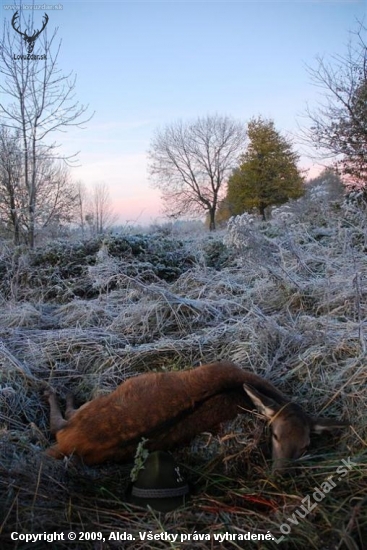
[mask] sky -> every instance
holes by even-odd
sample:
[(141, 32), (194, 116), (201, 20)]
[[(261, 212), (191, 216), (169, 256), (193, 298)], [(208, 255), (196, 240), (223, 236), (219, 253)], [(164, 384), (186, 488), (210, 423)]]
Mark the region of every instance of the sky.
[[(97, 183), (108, 184), (112, 205), (120, 223), (146, 224), (163, 220), (160, 194), (149, 181), (147, 152), (155, 131), (178, 120), (188, 121), (210, 114), (229, 115), (246, 124), (252, 117), (272, 118), (278, 131), (294, 141), (296, 150), (301, 154), (300, 167), (310, 169), (309, 176), (317, 174), (317, 168), (299, 139), (300, 128), (308, 124), (305, 114), (306, 106), (315, 107), (322, 98), (322, 91), (313, 85), (306, 66), (316, 68), (318, 55), (331, 60), (334, 55), (345, 53), (350, 34), (367, 15), (367, 0), (321, 1), (241, 1), (233, 2), (125, 1), (80, 1), (76, 2), (47, 0), (34, 3), (34, 26), (40, 28), (44, 12), (49, 16), (47, 30), (49, 34), (58, 26), (57, 39), (62, 41), (57, 66), (65, 74), (74, 73), (77, 77), (75, 93), (81, 104), (89, 105), (88, 114), (95, 114), (83, 129), (72, 129), (56, 136), (65, 155), (79, 151), (79, 167), (71, 169), (74, 181), (82, 181), (89, 190)], [(10, 21), (15, 9), (8, 9), (14, 2), (1, 0), (0, 18)], [(32, 0), (25, 0), (23, 6), (32, 6)]]

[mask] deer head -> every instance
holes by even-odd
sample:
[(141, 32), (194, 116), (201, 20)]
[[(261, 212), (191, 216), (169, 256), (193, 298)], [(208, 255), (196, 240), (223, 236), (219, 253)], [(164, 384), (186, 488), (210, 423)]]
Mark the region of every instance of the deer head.
[(318, 418), (314, 418), (305, 413), (301, 407), (295, 403), (285, 400), (275, 400), (265, 395), (251, 386), (244, 384), (243, 388), (255, 406), (268, 420), (272, 433), (272, 456), (273, 462), (272, 471), (278, 473), (283, 473), (287, 471), (290, 461), (301, 457), (306, 451), (310, 444), (310, 434), (337, 430), (344, 427), (349, 426), (348, 422), (339, 421), (330, 419)]
[(18, 24), (18, 28), (15, 26), (18, 19), (19, 19), (19, 14), (17, 10), (13, 16), (11, 22), (13, 29), (19, 34), (23, 37), (24, 41), (28, 44), (27, 49), (28, 54), (32, 53), (34, 48), (35, 41), (46, 26), (48, 22), (49, 17), (45, 12), (43, 20), (43, 25), (41, 29), (37, 31), (34, 31), (32, 35), (28, 36), (25, 32), (21, 32), (19, 28), (19, 22)]

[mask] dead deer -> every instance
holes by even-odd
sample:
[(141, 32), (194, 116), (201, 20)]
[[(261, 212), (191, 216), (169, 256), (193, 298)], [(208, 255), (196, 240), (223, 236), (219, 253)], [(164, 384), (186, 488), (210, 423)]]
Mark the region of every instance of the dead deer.
[(283, 396), (272, 384), (253, 373), (247, 372), (231, 362), (216, 362), (193, 369), (175, 372), (149, 373), (129, 378), (108, 395), (97, 397), (75, 410), (72, 397), (68, 396), (64, 420), (53, 391), (47, 392), (50, 408), (50, 430), (56, 435), (57, 443), (47, 450), (48, 455), (58, 459), (75, 454), (89, 466), (107, 461), (130, 461), (134, 456), (137, 445), (143, 437), (149, 440), (147, 445), (150, 450), (167, 450), (179, 445), (187, 444), (197, 435), (205, 431), (212, 431), (222, 423), (255, 406), (268, 419), (272, 432), (272, 448), (273, 470), (283, 471), (289, 460), (299, 458), (310, 444), (310, 433), (336, 429), (348, 425), (344, 422), (309, 417), (300, 406)]

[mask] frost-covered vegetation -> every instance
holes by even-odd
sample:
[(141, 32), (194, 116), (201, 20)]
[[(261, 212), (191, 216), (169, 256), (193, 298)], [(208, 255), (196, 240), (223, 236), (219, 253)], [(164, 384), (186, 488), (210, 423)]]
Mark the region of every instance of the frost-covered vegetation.
[[(267, 223), (248, 215), (232, 219), (226, 232), (181, 238), (165, 234), (116, 236), (74, 244), (56, 242), (31, 252), (2, 245), (0, 259), (1, 286), (0, 335), (0, 413), (1, 417), (0, 480), (1, 547), (6, 549), (10, 532), (124, 531), (137, 536), (138, 531), (185, 533), (217, 533), (269, 532), (278, 538), (290, 525), (290, 533), (280, 546), (270, 540), (257, 548), (362, 549), (366, 539), (367, 523), (365, 497), (367, 488), (366, 417), (367, 218), (364, 209), (320, 199), (320, 190), (275, 211)], [(41, 395), (48, 383), (62, 396), (73, 390), (80, 403), (111, 389), (126, 378), (141, 372), (178, 369), (220, 359), (228, 359), (267, 378), (311, 413), (350, 421), (353, 427), (333, 436), (313, 436), (310, 452), (291, 476), (281, 479), (270, 474), (269, 438), (263, 420), (252, 415), (241, 416), (213, 437), (203, 433), (188, 448), (175, 450), (176, 459), (185, 467), (194, 494), (188, 506), (163, 517), (129, 506), (123, 498), (131, 467), (111, 464), (90, 468), (69, 462), (57, 462), (43, 454), (50, 442), (48, 408)], [(179, 545), (141, 540), (100, 544), (86, 541), (66, 548), (243, 548), (238, 542), (184, 542)], [(336, 485), (306, 517), (290, 520), (309, 494), (334, 474)], [(354, 464), (345, 477), (337, 480), (335, 471), (349, 456)], [(14, 543), (8, 548), (27, 548)]]

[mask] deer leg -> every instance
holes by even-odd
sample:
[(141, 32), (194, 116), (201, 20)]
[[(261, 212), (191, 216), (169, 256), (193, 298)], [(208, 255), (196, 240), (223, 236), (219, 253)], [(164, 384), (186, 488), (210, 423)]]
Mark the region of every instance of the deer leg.
[(70, 420), (77, 410), (75, 407), (73, 394), (69, 393), (66, 397), (66, 405), (65, 418), (68, 420)]
[(63, 417), (58, 403), (56, 397), (55, 392), (51, 389), (45, 391), (45, 396), (48, 400), (50, 407), (50, 430), (52, 434), (55, 434), (64, 427), (66, 426), (67, 422)]

